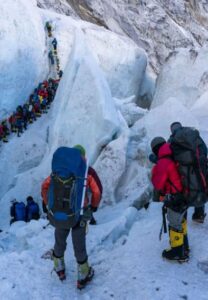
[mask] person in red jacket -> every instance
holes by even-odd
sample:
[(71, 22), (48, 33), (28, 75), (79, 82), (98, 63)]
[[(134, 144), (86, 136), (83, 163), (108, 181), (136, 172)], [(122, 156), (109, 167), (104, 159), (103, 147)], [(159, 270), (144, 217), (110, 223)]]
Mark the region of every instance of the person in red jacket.
[(172, 158), (172, 153), (169, 142), (167, 144), (162, 137), (155, 137), (151, 143), (151, 147), (153, 152), (157, 157), (157, 161), (155, 165), (152, 170), (152, 175), (151, 179), (155, 190), (159, 193), (160, 197), (160, 201), (164, 201), (164, 204), (167, 209), (167, 218), (169, 222), (169, 230), (170, 244), (171, 248), (163, 251), (162, 256), (169, 260), (175, 260), (183, 262), (188, 260), (188, 251), (189, 253), (188, 239), (185, 244), (185, 239), (187, 239), (187, 228), (183, 227), (188, 225), (186, 225), (186, 214), (187, 208), (184, 201), (182, 193), (183, 188), (180, 175), (178, 171), (177, 165)]
[[(88, 171), (87, 180), (87, 184), (84, 205), (84, 212), (77, 223), (73, 228), (66, 229), (55, 227), (55, 243), (53, 253), (54, 269), (61, 280), (64, 280), (66, 278), (65, 273), (65, 268), (64, 255), (67, 245), (66, 241), (71, 229), (72, 233), (72, 240), (74, 251), (78, 266), (78, 275), (77, 286), (80, 290), (88, 281), (90, 281), (94, 274), (93, 268), (89, 266), (88, 261), (88, 257), (86, 249), (86, 233), (87, 221), (91, 219), (93, 212), (97, 211), (101, 198), (102, 193), (96, 179), (91, 171)], [(43, 209), (46, 213), (47, 209), (48, 197), (48, 192), (51, 180), (50, 176), (43, 181), (41, 189), (41, 193), (43, 201)], [(85, 159), (85, 149), (81, 145), (77, 145), (73, 147), (77, 149), (81, 152), (83, 159)]]

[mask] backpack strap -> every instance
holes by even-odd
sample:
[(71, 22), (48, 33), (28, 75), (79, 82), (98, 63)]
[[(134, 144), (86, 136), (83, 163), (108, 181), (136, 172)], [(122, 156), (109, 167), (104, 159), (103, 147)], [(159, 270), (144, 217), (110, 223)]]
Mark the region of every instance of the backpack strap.
[(58, 181), (65, 185), (65, 184), (70, 183), (74, 180), (77, 180), (75, 179), (79, 177), (71, 176), (68, 178), (64, 179), (56, 175), (57, 174), (52, 173), (51, 176)]
[(172, 160), (170, 161), (174, 161), (173, 156), (171, 155), (165, 155), (159, 158), (156, 159), (158, 160), (166, 158)]
[(169, 184), (179, 193), (181, 193), (176, 187), (173, 182), (172, 182), (168, 179)]
[(199, 173), (199, 179), (201, 179), (202, 185), (205, 191), (207, 189), (207, 185), (205, 177), (201, 169), (200, 161), (199, 156), (200, 155), (199, 150), (199, 145), (197, 145), (196, 152), (197, 163), (199, 168), (199, 169), (197, 173)]

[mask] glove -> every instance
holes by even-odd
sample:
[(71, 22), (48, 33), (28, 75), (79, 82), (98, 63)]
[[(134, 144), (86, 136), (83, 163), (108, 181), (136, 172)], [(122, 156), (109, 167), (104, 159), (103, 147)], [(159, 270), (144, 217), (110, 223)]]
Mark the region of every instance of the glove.
[(152, 196), (153, 200), (153, 202), (160, 202), (160, 196), (162, 194), (158, 191), (154, 189), (153, 192)]
[(174, 203), (173, 198), (173, 196), (171, 194), (167, 194), (165, 197), (164, 201), (163, 202), (165, 207), (168, 208), (172, 208), (173, 206), (173, 201)]
[(91, 208), (92, 212), (96, 212), (97, 211), (97, 207), (95, 207), (91, 206)]
[(185, 199), (182, 193), (178, 193), (176, 194), (167, 194), (165, 197), (164, 203), (165, 207), (170, 208), (175, 211), (178, 212), (182, 211), (187, 207)]
[(150, 204), (150, 202), (146, 202), (148, 203), (144, 204), (144, 208), (147, 210)]
[(48, 211), (47, 207), (43, 201), (42, 202), (42, 208), (44, 213), (47, 213)]
[(86, 222), (91, 220), (92, 216), (92, 212), (91, 205), (88, 206), (83, 209), (83, 214), (81, 219), (82, 221), (86, 221)]

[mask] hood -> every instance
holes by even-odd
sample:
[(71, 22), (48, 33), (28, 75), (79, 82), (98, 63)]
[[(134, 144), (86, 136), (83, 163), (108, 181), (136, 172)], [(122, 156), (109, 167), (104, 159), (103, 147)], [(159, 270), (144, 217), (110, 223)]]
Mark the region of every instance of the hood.
[(165, 156), (170, 156), (172, 155), (172, 151), (170, 147), (170, 144), (168, 143), (166, 143), (160, 147), (158, 154), (158, 158), (161, 158)]

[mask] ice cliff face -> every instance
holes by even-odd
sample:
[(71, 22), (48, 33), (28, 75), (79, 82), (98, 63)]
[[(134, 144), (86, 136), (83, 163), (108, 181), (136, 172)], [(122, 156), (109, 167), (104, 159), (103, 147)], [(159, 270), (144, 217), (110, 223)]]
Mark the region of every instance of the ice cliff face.
[[(158, 74), (161, 66), (172, 51), (178, 48), (196, 48), (200, 47), (206, 43), (208, 36), (207, 27), (208, 29), (208, 2), (205, 0), (180, 0), (176, 1), (162, 0), (119, 0), (115, 1), (107, 0), (68, 0), (56, 1), (57, 5), (53, 5), (54, 0), (38, 0), (38, 3), (42, 2), (42, 6), (50, 8), (63, 13), (69, 14), (69, 7), (71, 7), (70, 15), (76, 15), (80, 18), (105, 27), (115, 32), (127, 35), (131, 38), (141, 47), (146, 50), (148, 54), (150, 65), (156, 74)], [(63, 3), (65, 3), (66, 9), (63, 9)]]
[(198, 51), (184, 49), (174, 53), (172, 55), (167, 62), (163, 67), (157, 80), (157, 87), (152, 105), (152, 108), (162, 104), (170, 98), (174, 97), (184, 105), (190, 109), (200, 96), (208, 90), (208, 68), (205, 62), (207, 60), (208, 52), (207, 47), (203, 47)]

